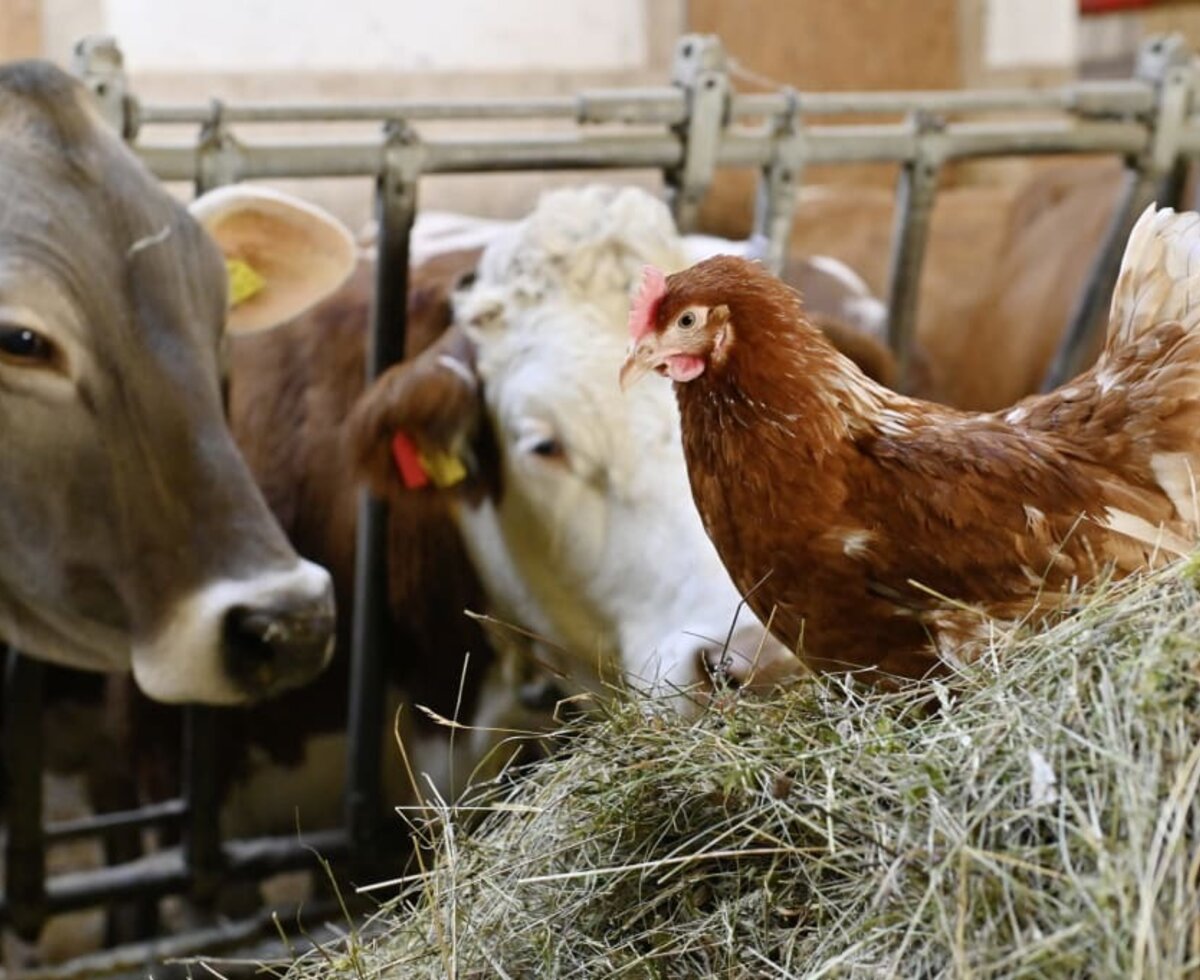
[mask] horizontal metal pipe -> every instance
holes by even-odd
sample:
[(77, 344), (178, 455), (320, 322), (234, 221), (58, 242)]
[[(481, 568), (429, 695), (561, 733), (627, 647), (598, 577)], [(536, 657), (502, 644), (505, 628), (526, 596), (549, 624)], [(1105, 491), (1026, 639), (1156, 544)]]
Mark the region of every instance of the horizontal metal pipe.
[(88, 836), (93, 836), (124, 828), (141, 828), (160, 825), (180, 818), (187, 809), (183, 800), (175, 799), (147, 805), (134, 810), (114, 812), (53, 823), (45, 828), (46, 841), (56, 842)]
[[(49, 914), (57, 914), (137, 896), (155, 897), (186, 891), (191, 881), (179, 848), (171, 848), (133, 862), (109, 867), (54, 876), (46, 881), (46, 909)], [(317, 856), (338, 861), (350, 852), (345, 830), (337, 829), (308, 834), (300, 841), (293, 836), (260, 838), (227, 842), (223, 846), (223, 869), (229, 877), (259, 878), (287, 870), (311, 867)], [(7, 920), (12, 912), (6, 896), (0, 896), (0, 921)]]
[[(220, 103), (221, 118), (230, 123), (376, 122), (391, 119), (419, 121), (558, 119), (586, 123), (620, 122), (673, 125), (685, 121), (687, 110), (684, 92), (672, 87), (585, 90), (576, 95), (452, 100), (409, 99), (338, 103)], [(1059, 88), (937, 91), (749, 93), (733, 95), (730, 115), (735, 119), (778, 115), (796, 109), (802, 115), (910, 113), (916, 111), (935, 113), (1022, 111), (1076, 111), (1091, 114), (1125, 115), (1148, 112), (1154, 107), (1154, 91), (1151, 85), (1134, 79), (1083, 83)], [(213, 105), (139, 104), (136, 115), (140, 124), (202, 124), (214, 118)]]
[[(522, 170), (656, 168), (677, 165), (682, 156), (682, 145), (675, 136), (663, 135), (583, 138), (571, 136), (502, 140), (432, 141), (424, 145), (423, 174), (440, 174)], [(241, 144), (237, 149), (236, 178), (242, 179), (375, 176), (384, 166), (383, 140), (359, 141), (336, 143), (297, 143)], [(196, 174), (198, 151), (194, 147), (153, 144), (134, 146), (146, 165), (163, 180), (192, 180)]]
[[(504, 98), (443, 101), (425, 100), (395, 100), (348, 103), (220, 103), (220, 118), (230, 123), (380, 122), (391, 119), (418, 121), (560, 119), (584, 124), (618, 122), (673, 125), (686, 119), (687, 108), (683, 92), (673, 88), (615, 90), (585, 90), (576, 95), (527, 98)], [(202, 124), (214, 118), (214, 106), (200, 105), (140, 104), (136, 113), (140, 124)]]
[[(684, 151), (679, 137), (665, 134), (598, 136), (574, 135), (499, 139), (433, 140), (423, 143), (423, 174), (441, 174), (523, 170), (657, 168), (678, 166)], [(1133, 122), (1076, 121), (1014, 122), (951, 123), (943, 131), (926, 136), (942, 159), (1022, 153), (1135, 153), (1146, 147), (1148, 128)], [(369, 176), (379, 173), (385, 164), (383, 139), (317, 143), (242, 143), (235, 148), (238, 179)], [(901, 161), (913, 157), (917, 137), (907, 124), (880, 125), (810, 126), (802, 131), (803, 163)], [(735, 129), (722, 135), (716, 161), (722, 166), (763, 166), (770, 162), (775, 142), (770, 135)], [(191, 146), (144, 144), (135, 147), (151, 170), (165, 180), (191, 180), (196, 174), (198, 150)]]
[[(140, 977), (160, 975), (160, 970), (147, 971), (150, 965), (184, 957), (203, 956), (212, 969), (192, 971), (187, 975), (260, 978), (267, 972), (258, 961), (291, 959), (319, 943), (333, 945), (345, 935), (332, 924), (342, 920), (342, 907), (333, 899), (324, 899), (279, 909), (265, 908), (244, 919), (223, 920), (213, 925), (116, 947), (74, 958), (65, 963), (19, 971), (21, 980), (93, 980), (98, 977)], [(214, 962), (221, 953), (237, 951), (244, 955), (252, 943), (255, 959), (241, 958), (235, 961)], [(285, 942), (278, 937), (281, 929), (287, 937)], [(162, 974), (177, 976), (163, 969)]]
[(961, 90), (913, 90), (909, 91), (757, 93), (733, 96), (731, 111), (734, 118), (774, 115), (787, 112), (794, 106), (800, 115), (910, 113), (919, 111), (934, 114), (966, 112), (1033, 111), (1055, 110), (1118, 115), (1148, 112), (1154, 107), (1154, 89), (1148, 84), (1134, 79), (1083, 83), (1059, 88), (1035, 89)]

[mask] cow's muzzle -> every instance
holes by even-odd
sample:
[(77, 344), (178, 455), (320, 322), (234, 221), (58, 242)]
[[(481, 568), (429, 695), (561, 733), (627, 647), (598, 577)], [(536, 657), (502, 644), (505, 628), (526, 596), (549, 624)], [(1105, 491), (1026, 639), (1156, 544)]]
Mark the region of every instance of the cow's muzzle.
[(237, 703), (268, 697), (310, 681), (325, 667), (333, 652), (336, 625), (332, 584), (328, 572), (307, 561), (298, 561), (289, 568), (249, 578), (216, 580), (194, 592), (175, 607), (162, 629), (146, 641), (135, 644), (132, 663), (137, 682), (151, 698), (167, 702)]

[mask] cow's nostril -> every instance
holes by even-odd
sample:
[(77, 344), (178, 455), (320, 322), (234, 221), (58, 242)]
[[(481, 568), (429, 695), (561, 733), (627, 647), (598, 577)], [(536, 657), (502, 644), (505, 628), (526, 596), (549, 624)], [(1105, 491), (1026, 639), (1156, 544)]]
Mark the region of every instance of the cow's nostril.
[(230, 608), (226, 613), (223, 626), (226, 668), (233, 679), (253, 694), (265, 694), (296, 686), (309, 680), (323, 667), (329, 653), (334, 627), (334, 617), (328, 610), (263, 608), (240, 605)]

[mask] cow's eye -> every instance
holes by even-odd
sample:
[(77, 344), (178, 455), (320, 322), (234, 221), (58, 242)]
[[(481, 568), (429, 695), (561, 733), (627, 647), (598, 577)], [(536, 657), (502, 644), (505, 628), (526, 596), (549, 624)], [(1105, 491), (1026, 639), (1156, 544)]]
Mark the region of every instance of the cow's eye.
[(688, 329), (696, 325), (697, 321), (697, 317), (695, 313), (689, 310), (684, 312), (678, 319), (678, 326), (684, 329)]
[(531, 444), (527, 449), (531, 454), (550, 459), (561, 458), (564, 454), (564, 450), (560, 441), (553, 437), (547, 436)]
[(55, 348), (52, 342), (42, 334), (30, 328), (10, 325), (0, 325), (0, 359), (22, 364), (44, 364), (54, 360)]

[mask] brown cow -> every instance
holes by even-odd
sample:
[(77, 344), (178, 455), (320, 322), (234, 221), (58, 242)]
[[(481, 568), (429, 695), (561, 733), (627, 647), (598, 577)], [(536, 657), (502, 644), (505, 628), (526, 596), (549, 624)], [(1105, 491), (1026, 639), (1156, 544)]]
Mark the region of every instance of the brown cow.
[[(932, 217), (927, 253), (919, 290), (918, 345), (926, 365), (914, 393), (964, 408), (982, 410), (1000, 408), (1039, 388), (1097, 251), (1114, 206), (1121, 168), (1110, 159), (1040, 163), (1016, 183), (952, 186), (939, 193)], [(793, 256), (828, 255), (843, 261), (863, 277), (876, 295), (885, 294), (890, 257), (894, 194), (887, 188), (808, 187), (800, 196), (790, 247)], [(726, 222), (714, 230), (737, 233), (737, 223)]]
[[(326, 572), (298, 559), (265, 507), (234, 447), (222, 415), (219, 384), (220, 350), (227, 311), (227, 266), (215, 243), (100, 120), (84, 87), (50, 64), (29, 61), (0, 68), (0, 361), (0, 637), (43, 660), (95, 670), (133, 670), (144, 690), (165, 701), (239, 702), (303, 683), (323, 667), (330, 651), (334, 616)], [(259, 223), (280, 253), (296, 237), (280, 233), (297, 211), (278, 198)], [(239, 205), (226, 195), (221, 214), (230, 227), (238, 225)]]

